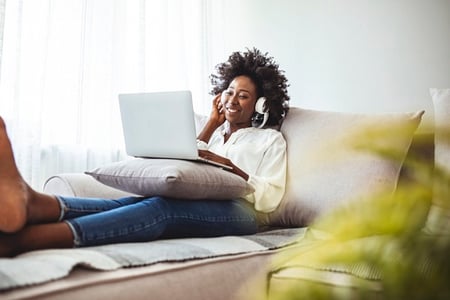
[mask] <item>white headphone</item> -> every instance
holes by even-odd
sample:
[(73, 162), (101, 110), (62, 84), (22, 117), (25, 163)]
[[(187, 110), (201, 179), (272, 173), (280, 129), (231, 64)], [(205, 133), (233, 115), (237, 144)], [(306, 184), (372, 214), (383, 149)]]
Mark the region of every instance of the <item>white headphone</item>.
[[(259, 114), (263, 115), (263, 120), (260, 125), (257, 126), (257, 128), (262, 128), (265, 124), (267, 121), (269, 116), (269, 112), (264, 112), (264, 108), (266, 100), (266, 98), (265, 97), (261, 97), (256, 101), (255, 106), (255, 112)], [(225, 103), (226, 99), (225, 93), (222, 93), (221, 96), (221, 102), (224, 103)]]
[(267, 121), (269, 116), (269, 112), (267, 111), (266, 113), (264, 110), (266, 99), (265, 97), (261, 97), (256, 101), (255, 108), (255, 112), (259, 114), (263, 114), (263, 119), (262, 123), (256, 128), (262, 128), (265, 124)]

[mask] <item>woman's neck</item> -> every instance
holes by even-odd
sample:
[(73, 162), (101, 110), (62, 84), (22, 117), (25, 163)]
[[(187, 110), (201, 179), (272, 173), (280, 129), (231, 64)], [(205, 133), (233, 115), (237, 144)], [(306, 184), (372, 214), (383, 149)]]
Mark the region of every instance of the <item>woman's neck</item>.
[(224, 132), (223, 137), (224, 135), (224, 142), (228, 142), (227, 141), (233, 133), (239, 130), (240, 129), (251, 127), (251, 123), (247, 126), (242, 126), (234, 124), (235, 125), (231, 124), (227, 121), (225, 124)]

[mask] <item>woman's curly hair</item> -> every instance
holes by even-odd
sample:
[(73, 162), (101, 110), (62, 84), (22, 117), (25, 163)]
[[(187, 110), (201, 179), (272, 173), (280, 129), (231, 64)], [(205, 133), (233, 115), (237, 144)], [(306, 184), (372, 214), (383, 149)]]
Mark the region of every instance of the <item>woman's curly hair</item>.
[(262, 97), (266, 97), (265, 111), (269, 110), (269, 117), (266, 124), (269, 126), (275, 126), (280, 124), (287, 113), (289, 108), (289, 97), (287, 91), (288, 83), (283, 71), (279, 69), (278, 64), (274, 62), (273, 57), (268, 56), (268, 53), (263, 54), (257, 48), (249, 49), (245, 52), (235, 52), (230, 55), (227, 61), (216, 66), (216, 70), (217, 74), (212, 74), (210, 78), (213, 87), (211, 91), (211, 95), (216, 95), (227, 89), (234, 78), (243, 75), (248, 76), (255, 83), (257, 90), (257, 98)]

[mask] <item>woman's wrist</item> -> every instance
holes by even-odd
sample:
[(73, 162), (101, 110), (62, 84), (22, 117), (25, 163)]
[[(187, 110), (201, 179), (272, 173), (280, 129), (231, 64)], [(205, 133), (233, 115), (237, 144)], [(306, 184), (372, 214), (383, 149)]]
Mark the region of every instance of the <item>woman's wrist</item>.
[(213, 131), (215, 130), (223, 124), (223, 122), (220, 122), (222, 121), (217, 119), (211, 118), (210, 117), (205, 125), (205, 127), (207, 127), (211, 129)]
[(239, 168), (237, 167), (232, 163), (232, 168), (231, 172), (241, 177), (245, 180), (248, 181), (249, 177), (249, 175), (245, 172)]

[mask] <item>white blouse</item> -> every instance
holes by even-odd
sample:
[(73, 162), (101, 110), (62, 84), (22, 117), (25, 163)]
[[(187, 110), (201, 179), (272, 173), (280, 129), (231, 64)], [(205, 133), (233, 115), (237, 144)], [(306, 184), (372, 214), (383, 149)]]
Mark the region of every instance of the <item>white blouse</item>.
[[(256, 191), (243, 197), (251, 203), (253, 203), (256, 210), (265, 213), (275, 210), (279, 204), (284, 194), (286, 181), (286, 170), (287, 166), (286, 149), (286, 143), (283, 136), (279, 131), (272, 129), (260, 129), (251, 127), (240, 129), (233, 133), (224, 144), (224, 125), (215, 131), (206, 148), (212, 152), (227, 158), (249, 175), (248, 182)], [(200, 148), (205, 148), (205, 143), (201, 143)]]

